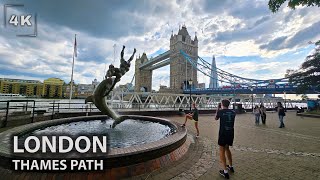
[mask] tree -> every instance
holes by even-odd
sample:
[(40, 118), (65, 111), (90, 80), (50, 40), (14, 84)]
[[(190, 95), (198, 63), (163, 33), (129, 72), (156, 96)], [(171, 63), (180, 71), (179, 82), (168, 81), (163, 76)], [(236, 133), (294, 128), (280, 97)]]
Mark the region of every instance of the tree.
[[(289, 8), (294, 9), (298, 6), (302, 5), (303, 6), (316, 6), (320, 7), (320, 0), (289, 0), (288, 5)], [(278, 11), (283, 3), (288, 0), (269, 0), (268, 6), (269, 4), (269, 9), (274, 13)]]
[(294, 69), (287, 69), (286, 71), (285, 78), (289, 78), (295, 71)]
[(290, 70), (287, 70), (287, 77), (289, 77), (289, 82), (298, 85), (297, 94), (302, 94), (312, 87), (313, 88), (315, 88), (315, 90), (320, 91), (320, 41), (319, 41), (315, 43), (316, 47), (314, 51), (311, 55), (307, 56), (305, 61), (304, 61), (299, 69), (294, 71)]

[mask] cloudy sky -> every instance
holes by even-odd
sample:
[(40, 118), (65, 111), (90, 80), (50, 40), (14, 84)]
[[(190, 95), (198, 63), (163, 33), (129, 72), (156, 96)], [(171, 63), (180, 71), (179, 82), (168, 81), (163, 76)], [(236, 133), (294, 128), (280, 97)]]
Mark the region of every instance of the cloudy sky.
[[(10, 0), (4, 0), (0, 2), (1, 8), (6, 4), (24, 4), (24, 7), (11, 7), (7, 9), (8, 17), (12, 14), (23, 15), (37, 13), (38, 27), (38, 36), (34, 38), (19, 37), (15, 35), (34, 31), (30, 27), (15, 27), (9, 24), (5, 27), (3, 22), (0, 26), (0, 77), (43, 80), (50, 77), (57, 77), (70, 82), (74, 35), (77, 34), (78, 54), (75, 64), (74, 78), (76, 83), (90, 83), (95, 78), (101, 81), (104, 75), (105, 66), (111, 63), (119, 66), (119, 56), (122, 45), (126, 45), (126, 59), (130, 56), (135, 46), (138, 55), (146, 52), (149, 57), (154, 56), (169, 49), (169, 40), (172, 30), (175, 34), (181, 25), (185, 24), (192, 38), (197, 31), (199, 43), (199, 56), (211, 62), (211, 58), (215, 54), (218, 67), (229, 72), (245, 77), (264, 79), (277, 78), (282, 78), (287, 68), (298, 68), (305, 58), (315, 46), (307, 42), (320, 40), (320, 22), (319, 18), (320, 8), (314, 7), (299, 8), (292, 10), (283, 5), (279, 12), (274, 14), (268, 9), (268, 0), (171, 0), (80, 0), (75, 1), (55, 0), (30, 0), (26, 1)], [(154, 71), (153, 89), (158, 89), (160, 85), (169, 85), (169, 66)], [(121, 83), (130, 82), (134, 73), (134, 63), (131, 69), (122, 79)], [(198, 75), (199, 82), (205, 82), (208, 87), (209, 79), (202, 75)], [(114, 63), (114, 44), (116, 44), (116, 54)], [(0, 20), (4, 21), (3, 13), (0, 13)]]

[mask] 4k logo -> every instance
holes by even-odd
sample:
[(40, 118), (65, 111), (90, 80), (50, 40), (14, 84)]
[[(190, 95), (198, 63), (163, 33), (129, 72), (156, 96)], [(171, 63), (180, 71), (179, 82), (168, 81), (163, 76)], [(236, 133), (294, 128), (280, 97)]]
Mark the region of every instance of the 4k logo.
[(36, 37), (37, 35), (37, 14), (32, 15), (32, 14), (21, 15), (11, 14), (8, 12), (9, 6), (10, 8), (19, 7), (24, 7), (24, 5), (22, 4), (5, 4), (4, 7), (4, 26), (7, 27), (7, 23), (9, 27), (10, 26), (24, 28), (29, 28), (33, 26), (33, 33), (29, 34), (17, 34), (17, 36), (24, 37)]
[(15, 15), (11, 15), (9, 22), (9, 24), (11, 24), (15, 26), (18, 26), (20, 23), (20, 26), (26, 26), (24, 25), (31, 26), (32, 26), (31, 21), (30, 23), (30, 18), (33, 16), (31, 15), (24, 16), (24, 15), (19, 16)]

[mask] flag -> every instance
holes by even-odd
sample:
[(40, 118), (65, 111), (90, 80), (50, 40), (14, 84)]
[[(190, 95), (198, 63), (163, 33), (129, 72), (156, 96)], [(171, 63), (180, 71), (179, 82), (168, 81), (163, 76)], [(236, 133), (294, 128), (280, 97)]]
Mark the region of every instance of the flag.
[(74, 54), (76, 58), (77, 56), (77, 46), (76, 37), (76, 33), (75, 35), (74, 48)]

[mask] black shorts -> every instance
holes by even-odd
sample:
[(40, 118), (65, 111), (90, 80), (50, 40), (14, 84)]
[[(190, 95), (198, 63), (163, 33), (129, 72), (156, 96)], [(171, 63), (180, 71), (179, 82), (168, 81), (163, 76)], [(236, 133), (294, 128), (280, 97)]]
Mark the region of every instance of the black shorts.
[(226, 146), (227, 145), (232, 146), (233, 144), (234, 137), (234, 133), (222, 133), (224, 134), (219, 134), (218, 145), (222, 146)]

